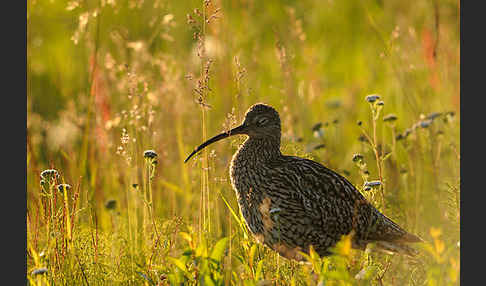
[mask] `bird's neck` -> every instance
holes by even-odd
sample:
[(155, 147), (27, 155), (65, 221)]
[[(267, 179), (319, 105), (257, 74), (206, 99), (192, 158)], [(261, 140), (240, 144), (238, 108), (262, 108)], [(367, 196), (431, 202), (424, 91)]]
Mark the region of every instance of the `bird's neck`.
[(238, 153), (238, 157), (243, 158), (250, 163), (252, 162), (256, 163), (267, 162), (279, 157), (282, 156), (280, 149), (280, 138), (267, 137), (265, 138), (253, 137), (249, 137), (243, 144)]

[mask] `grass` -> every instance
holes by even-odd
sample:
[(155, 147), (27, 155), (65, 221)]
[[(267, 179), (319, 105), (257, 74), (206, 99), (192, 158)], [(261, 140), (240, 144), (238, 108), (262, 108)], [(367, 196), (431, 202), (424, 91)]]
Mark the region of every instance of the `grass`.
[[(27, 281), (34, 285), (459, 285), (460, 219), (459, 9), (457, 1), (408, 2), (358, 1), (89, 1), (29, 1), (27, 12)], [(254, 241), (243, 223), (229, 179), (228, 168), (231, 157), (244, 138), (238, 137), (211, 146), (184, 165), (183, 160), (202, 141), (239, 123), (248, 107), (260, 101), (273, 105), (282, 115), (282, 152), (314, 159), (348, 178), (375, 206), (406, 229), (428, 241), (416, 247), (421, 251), (417, 259), (350, 249), (349, 237), (343, 237), (333, 256), (321, 258), (311, 251), (305, 264), (287, 260)]]

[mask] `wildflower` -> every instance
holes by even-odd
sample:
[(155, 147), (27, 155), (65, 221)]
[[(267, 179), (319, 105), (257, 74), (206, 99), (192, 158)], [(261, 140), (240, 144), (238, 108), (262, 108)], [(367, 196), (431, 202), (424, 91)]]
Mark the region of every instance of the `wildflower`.
[(382, 184), (380, 181), (368, 181), (364, 183), (363, 188), (366, 191), (368, 191), (372, 189), (377, 188)]
[(125, 145), (129, 143), (130, 136), (128, 134), (126, 129), (124, 128), (123, 127), (122, 132), (121, 141), (122, 145)]
[(384, 101), (378, 101), (377, 104), (379, 106), (384, 106)]
[(62, 193), (66, 190), (67, 191), (69, 191), (71, 188), (72, 187), (68, 184), (59, 184), (57, 187), (59, 192)]
[(442, 115), (442, 113), (438, 112), (434, 112), (430, 114), (425, 118), (432, 120), (433, 120), (438, 117)]
[(324, 130), (322, 129), (321, 129), (314, 131), (313, 134), (315, 138), (322, 138), (324, 135)]
[(358, 122), (357, 120), (357, 125), (360, 126), (362, 126), (362, 122), (360, 119)]
[(420, 127), (424, 128), (428, 128), (432, 123), (432, 120), (430, 119), (426, 120), (420, 122)]
[(278, 221), (279, 217), (279, 212), (280, 214), (281, 210), (280, 208), (272, 208), (273, 209), (270, 209), (269, 213), (270, 215), (274, 220)]
[(325, 144), (320, 144), (318, 145), (317, 145), (312, 149), (316, 150), (320, 149), (325, 148)]
[(155, 151), (151, 150), (147, 150), (145, 151), (144, 152), (144, 158), (148, 159), (152, 159), (157, 158), (157, 153)]
[(47, 169), (43, 171), (42, 171), (40, 175), (41, 179), (47, 179), (45, 180), (55, 179), (59, 178), (59, 175), (57, 170), (53, 169)]
[(366, 187), (367, 186), (376, 187), (381, 185), (381, 182), (379, 181), (368, 181), (370, 182), (365, 182)]
[(405, 138), (412, 133), (412, 129), (408, 128), (407, 128), (404, 133), (403, 135)]
[(444, 118), (443, 119), (445, 123), (449, 123), (453, 121), (453, 117), (455, 116), (455, 112), (451, 111), (446, 113)]
[(31, 272), (31, 275), (35, 276), (36, 275), (43, 274), (48, 272), (48, 269), (44, 267), (36, 269)]
[(116, 200), (112, 199), (108, 200), (105, 204), (105, 208), (109, 210), (112, 210), (116, 208), (117, 202)]
[(312, 127), (312, 131), (316, 131), (320, 129), (321, 129), (322, 125), (322, 124), (323, 123), (319, 122), (317, 123)]
[[(364, 179), (366, 181), (370, 174), (368, 170), (366, 169), (362, 171), (362, 176)], [(367, 166), (362, 167), (364, 168)], [(371, 186), (366, 186), (369, 187)]]
[(380, 97), (378, 94), (371, 94), (373, 95), (369, 95), (365, 97), (365, 100), (371, 103), (373, 103), (377, 100), (381, 98)]
[(369, 142), (367, 138), (365, 137), (367, 136), (361, 135), (358, 137), (358, 140), (361, 142)]
[(318, 138), (322, 138), (324, 134), (324, 131), (322, 127), (322, 123), (320, 122), (316, 124), (312, 127), (312, 129), (314, 137)]
[(353, 157), (353, 162), (360, 162), (364, 159), (363, 155), (362, 155), (358, 153), (356, 154), (354, 154)]
[(383, 120), (385, 122), (392, 122), (397, 120), (397, 116), (394, 114), (389, 114), (385, 116), (384, 115)]

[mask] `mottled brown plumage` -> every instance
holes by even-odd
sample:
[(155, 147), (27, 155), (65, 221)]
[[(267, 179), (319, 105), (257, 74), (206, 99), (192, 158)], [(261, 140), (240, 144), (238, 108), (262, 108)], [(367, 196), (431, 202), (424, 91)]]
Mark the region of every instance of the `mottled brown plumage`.
[(257, 240), (289, 259), (302, 260), (301, 252), (308, 253), (311, 244), (320, 256), (330, 255), (330, 249), (345, 235), (353, 231), (352, 243), (354, 248), (365, 249), (368, 243), (374, 242), (378, 248), (386, 251), (413, 255), (417, 252), (405, 243), (421, 242), (420, 238), (407, 232), (372, 206), (353, 185), (342, 176), (314, 161), (298, 157), (283, 155), (280, 150), (281, 130), (280, 118), (276, 109), (264, 104), (256, 104), (249, 109), (242, 124), (228, 132), (222, 133), (203, 143), (190, 154), (185, 162), (196, 153), (208, 145), (232, 135), (243, 134), (249, 137), (233, 156), (230, 168), (231, 184), (235, 190), (239, 206), (248, 227)]

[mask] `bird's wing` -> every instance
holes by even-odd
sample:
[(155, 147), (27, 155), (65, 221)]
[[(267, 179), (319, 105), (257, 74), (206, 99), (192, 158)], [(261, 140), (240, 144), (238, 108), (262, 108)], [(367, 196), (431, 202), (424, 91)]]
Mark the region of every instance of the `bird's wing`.
[(276, 163), (273, 167), (282, 174), (280, 177), (288, 186), (292, 186), (302, 198), (303, 206), (308, 214), (315, 218), (320, 217), (322, 223), (324, 227), (332, 226), (336, 228), (335, 231), (345, 235), (353, 229), (358, 239), (364, 241), (384, 240), (391, 241), (403, 239), (408, 240), (414, 238), (408, 236), (409, 234), (390, 219), (382, 214), (364, 198), (364, 197), (347, 179), (333, 171), (314, 161), (302, 158), (291, 156), (285, 156), (281, 162)]

